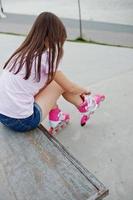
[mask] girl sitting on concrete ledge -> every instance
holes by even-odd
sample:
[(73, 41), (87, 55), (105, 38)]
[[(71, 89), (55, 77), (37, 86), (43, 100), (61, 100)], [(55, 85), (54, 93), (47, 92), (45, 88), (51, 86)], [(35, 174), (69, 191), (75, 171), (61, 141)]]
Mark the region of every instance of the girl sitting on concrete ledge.
[(58, 98), (62, 95), (64, 99), (73, 104), (81, 114), (81, 125), (85, 125), (90, 116), (96, 109), (100, 102), (104, 100), (104, 96), (98, 95), (91, 96), (89, 90), (74, 83), (66, 77), (66, 76), (62, 71), (60, 62), (63, 56), (63, 46), (67, 36), (65, 28), (60, 19), (54, 14), (47, 12), (43, 12), (38, 16), (25, 40), (12, 55), (5, 64), (3, 72), (0, 78), (0, 122), (15, 131), (25, 132), (33, 129), (37, 127), (47, 115), (49, 115), (50, 129), (50, 133), (54, 133), (68, 123), (70, 118), (69, 114), (67, 114), (61, 111), (57, 104)]

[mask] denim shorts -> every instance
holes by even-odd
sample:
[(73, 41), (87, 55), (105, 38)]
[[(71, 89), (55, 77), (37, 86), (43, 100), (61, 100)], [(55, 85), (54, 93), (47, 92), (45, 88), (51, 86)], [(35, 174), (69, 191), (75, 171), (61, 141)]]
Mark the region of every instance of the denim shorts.
[(34, 103), (34, 107), (33, 109), (34, 111), (32, 115), (28, 117), (23, 119), (19, 119), (8, 117), (2, 114), (0, 114), (0, 122), (6, 126), (14, 131), (23, 132), (29, 131), (33, 129), (37, 128), (37, 127), (40, 123), (42, 120), (42, 111), (40, 107), (37, 103)]

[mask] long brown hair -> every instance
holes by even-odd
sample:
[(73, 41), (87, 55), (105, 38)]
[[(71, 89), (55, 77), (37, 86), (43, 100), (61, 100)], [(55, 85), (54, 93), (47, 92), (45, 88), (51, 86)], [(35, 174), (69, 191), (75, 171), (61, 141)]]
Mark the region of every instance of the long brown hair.
[(35, 59), (35, 77), (37, 81), (40, 81), (41, 73), (41, 60), (43, 52), (47, 49), (46, 44), (47, 41), (48, 45), (48, 49), (49, 47), (48, 56), (48, 65), (49, 63), (48, 77), (47, 84), (51, 82), (53, 80), (54, 76), (55, 73), (61, 58), (63, 54), (63, 48), (64, 40), (65, 42), (67, 36), (65, 28), (63, 24), (59, 18), (55, 15), (53, 13), (47, 12), (43, 12), (38, 16), (33, 25), (29, 33), (24, 41), (20, 46), (12, 55), (5, 64), (3, 68), (8, 68), (8, 64), (14, 57), (13, 64), (8, 71), (12, 72), (15, 68), (16, 63), (19, 63), (19, 67), (14, 72), (14, 74), (16, 74), (21, 70), (25, 63), (26, 68), (26, 72), (24, 78), (25, 80), (29, 78), (31, 74), (33, 59)]

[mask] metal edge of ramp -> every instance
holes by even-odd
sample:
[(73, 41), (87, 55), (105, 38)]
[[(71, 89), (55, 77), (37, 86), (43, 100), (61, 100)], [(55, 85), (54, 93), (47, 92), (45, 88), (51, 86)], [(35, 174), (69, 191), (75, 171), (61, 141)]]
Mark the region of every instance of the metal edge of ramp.
[(40, 124), (38, 128), (42, 131), (45, 135), (63, 154), (80, 172), (81, 173), (85, 176), (88, 181), (97, 189), (98, 193), (86, 200), (100, 200), (107, 196), (109, 193), (109, 191), (98, 179), (83, 166), (78, 160), (69, 153), (66, 149), (56, 138), (49, 134), (46, 128), (41, 124)]

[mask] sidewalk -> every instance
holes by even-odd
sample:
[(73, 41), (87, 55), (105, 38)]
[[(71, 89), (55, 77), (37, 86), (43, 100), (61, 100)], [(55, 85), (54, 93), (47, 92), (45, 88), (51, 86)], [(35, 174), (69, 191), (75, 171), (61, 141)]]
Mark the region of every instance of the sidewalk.
[[(62, 99), (59, 100), (61, 107), (71, 114), (71, 122), (69, 126), (57, 136), (58, 140), (89, 170), (110, 189), (110, 195), (105, 199), (110, 200), (132, 200), (132, 193), (133, 177), (132, 173), (133, 169), (133, 136), (132, 132), (133, 128), (131, 107), (133, 107), (133, 60), (132, 62), (133, 54), (132, 49), (105, 46), (101, 45), (77, 43), (73, 42), (66, 42), (65, 47), (65, 51), (62, 70), (74, 81), (90, 88), (92, 92), (98, 92), (106, 95), (106, 100), (92, 118), (86, 127), (80, 127), (79, 122), (80, 114), (76, 112), (75, 108)], [(19, 44), (23, 41), (24, 37), (0, 34), (0, 49), (2, 50), (0, 56), (0, 66), (2, 66), (10, 54), (16, 49)], [(44, 123), (47, 126), (46, 120)]]

